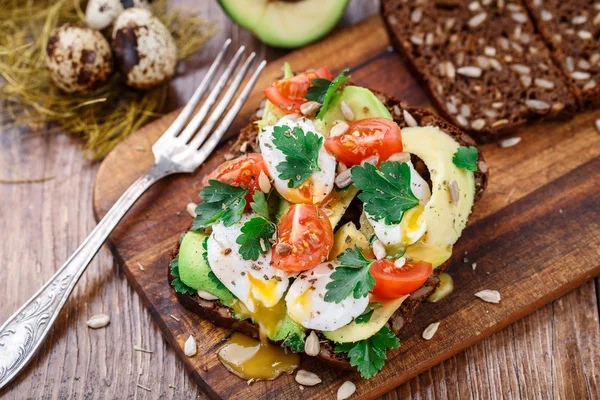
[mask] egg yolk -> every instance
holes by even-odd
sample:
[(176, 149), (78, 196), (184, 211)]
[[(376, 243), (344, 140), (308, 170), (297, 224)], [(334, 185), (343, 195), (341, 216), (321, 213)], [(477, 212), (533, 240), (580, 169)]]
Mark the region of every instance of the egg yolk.
[(439, 266), (449, 259), (452, 253), (452, 246), (435, 246), (427, 243), (427, 237), (425, 234), (419, 241), (407, 247), (404, 256), (411, 259), (425, 261), (431, 263), (434, 269)]
[(402, 233), (402, 243), (410, 243), (415, 241), (419, 238), (414, 236), (415, 232), (417, 234), (425, 222), (423, 217), (424, 207), (425, 206), (419, 205), (406, 211), (403, 216), (400, 224)]
[(256, 278), (251, 274), (247, 274), (248, 278), (251, 288), (251, 294), (255, 299), (254, 303), (262, 303), (267, 307), (271, 307), (277, 304), (278, 300), (276, 287), (278, 282), (276, 279), (264, 279)]
[(294, 305), (299, 307), (294, 307), (295, 320), (302, 320), (307, 319), (308, 315), (311, 311), (311, 295), (312, 289), (308, 288), (299, 296), (294, 300)]
[(224, 346), (220, 350), (218, 354), (219, 359), (229, 370), (243, 379), (268, 380), (274, 379), (284, 373), (291, 373), (300, 365), (300, 357), (297, 353), (290, 352), (275, 344), (259, 341), (237, 332), (235, 332)]

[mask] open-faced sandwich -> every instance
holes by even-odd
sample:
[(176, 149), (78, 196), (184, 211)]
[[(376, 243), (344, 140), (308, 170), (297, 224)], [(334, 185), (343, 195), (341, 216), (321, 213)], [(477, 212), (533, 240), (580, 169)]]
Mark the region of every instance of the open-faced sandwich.
[(364, 379), (372, 377), (383, 367), (387, 351), (399, 347), (398, 333), (411, 319), (417, 306), (435, 291), (453, 248), (465, 227), (473, 205), (486, 187), (487, 167), (470, 138), (455, 127), (424, 110), (404, 107), (398, 100), (348, 83), (345, 70), (334, 79), (326, 67), (294, 75), (286, 64), (284, 77), (265, 89), (266, 103), (230, 150), (229, 159), (204, 179), (194, 222), (173, 253), (169, 278), (182, 304), (220, 327), (233, 328), (236, 332), (219, 351), (219, 358), (230, 370), (247, 379), (271, 379), (283, 372), (291, 372), (299, 364), (298, 352), (313, 356), (339, 368), (356, 368)]

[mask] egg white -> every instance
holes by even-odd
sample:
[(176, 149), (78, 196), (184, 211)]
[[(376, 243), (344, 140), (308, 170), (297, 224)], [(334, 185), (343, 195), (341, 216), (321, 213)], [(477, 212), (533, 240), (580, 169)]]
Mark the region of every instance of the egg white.
[(254, 312), (258, 302), (269, 308), (275, 306), (283, 296), (289, 285), (290, 273), (271, 267), (271, 253), (260, 255), (257, 261), (244, 260), (239, 253), (240, 245), (235, 242), (241, 234), (241, 229), (245, 222), (258, 215), (250, 213), (243, 216), (240, 222), (228, 227), (224, 226), (222, 222), (217, 223), (212, 226), (212, 231), (207, 243), (207, 255), (210, 267), (220, 281), (247, 307), (250, 312)]
[[(385, 246), (401, 245), (409, 245), (414, 243), (420, 239), (425, 233), (427, 228), (425, 219), (419, 216), (417, 222), (417, 228), (407, 229), (406, 222), (410, 216), (411, 210), (405, 212), (402, 222), (398, 224), (386, 224), (384, 220), (377, 220), (371, 216), (365, 211), (368, 220), (373, 228), (376, 236)], [(412, 162), (408, 161), (411, 175), (411, 189), (413, 193), (419, 200), (420, 207), (425, 205), (431, 197), (431, 192), (428, 184), (419, 174), (414, 168)], [(422, 209), (416, 209), (411, 212), (417, 212), (422, 211)]]
[(331, 280), (331, 275), (338, 263), (327, 262), (318, 265), (312, 269), (303, 272), (296, 277), (285, 298), (289, 316), (305, 328), (324, 331), (332, 331), (348, 324), (355, 318), (363, 313), (369, 302), (369, 296), (356, 299), (351, 295), (339, 303), (325, 302), (324, 297), (327, 291), (326, 286)]
[[(266, 163), (269, 174), (273, 181), (274, 186), (278, 193), (287, 200), (293, 203), (297, 203), (301, 202), (298, 197), (298, 189), (288, 187), (289, 180), (280, 179), (277, 167), (280, 163), (286, 161), (286, 156), (273, 144), (273, 136), (274, 126), (267, 126), (261, 130), (258, 139), (261, 152)], [(310, 178), (312, 185), (311, 190), (312, 204), (319, 204), (326, 198), (333, 189), (334, 185), (336, 166), (336, 161), (335, 157), (327, 152), (323, 145), (319, 151), (318, 160), (318, 164), (321, 171), (313, 172)], [(305, 133), (310, 131), (321, 137), (323, 137), (316, 129), (314, 123), (309, 119), (294, 114), (287, 115), (280, 119), (275, 126), (279, 126), (300, 127)]]

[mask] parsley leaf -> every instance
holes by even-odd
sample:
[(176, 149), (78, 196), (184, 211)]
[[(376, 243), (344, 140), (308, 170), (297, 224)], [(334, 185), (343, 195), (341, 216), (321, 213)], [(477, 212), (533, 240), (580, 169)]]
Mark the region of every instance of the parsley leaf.
[(250, 205), (253, 211), (264, 218), (270, 221), (269, 209), (269, 205), (267, 199), (265, 195), (262, 191), (256, 190), (253, 195), (253, 201)]
[(284, 347), (288, 347), (295, 353), (299, 353), (304, 352), (304, 340), (297, 335), (299, 334), (294, 334), (289, 336), (282, 342), (281, 346)]
[(288, 126), (275, 126), (273, 132), (273, 142), (278, 149), (286, 156), (286, 161), (279, 163), (276, 168), (279, 173), (279, 178), (285, 180), (289, 180), (288, 187), (293, 188), (297, 188), (309, 178), (313, 172), (321, 170), (318, 164), (318, 159), (319, 151), (323, 143), (323, 137), (309, 131), (305, 133), (299, 126), (292, 129)]
[(179, 293), (193, 295), (198, 291), (190, 287), (181, 281), (178, 266), (178, 258), (175, 258), (171, 263), (170, 268), (171, 266), (171, 275), (175, 278), (171, 283), (175, 291)]
[(349, 249), (337, 257), (340, 264), (331, 275), (331, 281), (326, 286), (327, 291), (324, 297), (324, 301), (339, 303), (351, 295), (356, 299), (366, 297), (375, 284), (375, 280), (368, 268), (375, 262), (365, 259), (359, 248), (355, 244), (355, 250)]
[(260, 217), (256, 217), (245, 222), (241, 229), (242, 234), (237, 238), (236, 243), (241, 245), (239, 251), (240, 254), (244, 260), (257, 260), (260, 254), (266, 254), (269, 250), (271, 246), (269, 241), (273, 236), (275, 232), (275, 229), (272, 223)]
[(202, 188), (200, 196), (204, 201), (196, 207), (195, 212), (197, 215), (192, 225), (192, 230), (197, 230), (221, 219), (225, 226), (230, 226), (240, 221), (244, 209), (246, 205), (245, 197), (249, 191), (245, 188), (232, 186), (217, 180), (209, 180), (209, 185)]
[(375, 303), (369, 303), (369, 304), (367, 308), (362, 314), (355, 318), (355, 323), (359, 324), (361, 323), (365, 323), (369, 322), (375, 309), (382, 307), (382, 304), (377, 302), (373, 302)]
[(306, 100), (311, 100), (316, 101), (322, 104), (322, 106), (316, 118), (322, 120), (334, 95), (342, 84), (351, 77), (345, 75), (349, 72), (349, 69), (344, 69), (332, 81), (322, 78), (317, 78), (313, 79), (305, 97)]
[(477, 148), (472, 146), (470, 147), (460, 146), (454, 154), (453, 158), (453, 162), (457, 167), (465, 169), (472, 171), (477, 171), (477, 157), (478, 153)]
[(358, 342), (350, 343), (344, 343), (336, 345), (335, 350), (336, 354), (342, 352), (348, 354), (351, 366), (356, 366), (362, 378), (368, 379), (373, 377), (383, 368), (386, 357), (385, 350), (398, 348), (400, 345), (398, 338), (384, 325), (376, 334), (369, 338)]
[(411, 177), (410, 168), (407, 163), (391, 162), (387, 161), (382, 163), (379, 169), (371, 164), (367, 163), (362, 166), (355, 166), (351, 168), (351, 173), (354, 185), (363, 192), (358, 195), (359, 199), (363, 201), (365, 211), (376, 220), (384, 220), (386, 224), (399, 224), (405, 211), (419, 205), (419, 199), (412, 193), (411, 186)]

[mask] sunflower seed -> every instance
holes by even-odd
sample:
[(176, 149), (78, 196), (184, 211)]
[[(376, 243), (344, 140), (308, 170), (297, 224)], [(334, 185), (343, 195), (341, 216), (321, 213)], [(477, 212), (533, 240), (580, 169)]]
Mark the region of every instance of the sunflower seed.
[(446, 105), (446, 107), (451, 114), (457, 114), (458, 112), (457, 108), (453, 103), (449, 102), (447, 102)]
[(586, 40), (592, 39), (593, 37), (592, 33), (588, 31), (582, 30), (577, 33), (577, 34), (581, 39)]
[(511, 138), (505, 139), (499, 142), (499, 146), (502, 148), (505, 148), (512, 147), (518, 144), (521, 140), (521, 138), (519, 137), (513, 137)]
[(566, 65), (568, 70), (571, 71), (575, 70), (574, 69), (574, 61), (572, 57), (567, 57), (565, 60)]
[(508, 50), (510, 45), (509, 40), (506, 38), (502, 36), (501, 36), (497, 39), (498, 43), (503, 50)]
[(465, 54), (464, 52), (458, 52), (455, 57), (456, 62), (458, 66), (462, 66), (464, 64)]
[(475, 296), (481, 299), (486, 302), (493, 303), (499, 303), (501, 299), (500, 293), (498, 291), (494, 290), (488, 290), (486, 289), (475, 293)]
[(506, 7), (509, 11), (514, 12), (516, 12), (521, 11), (521, 7), (519, 5), (512, 3), (508, 3)]
[(492, 125), (492, 128), (495, 128), (499, 126), (504, 125), (509, 123), (509, 120), (507, 119), (496, 120)]
[(345, 381), (339, 388), (337, 392), (337, 400), (343, 400), (347, 399), (355, 393), (356, 389), (356, 387), (354, 383), (350, 381)]
[(373, 156), (367, 157), (367, 158), (361, 161), (361, 166), (363, 166), (368, 163), (368, 164), (377, 165), (379, 162), (379, 155), (375, 155)]
[(532, 79), (529, 75), (523, 75), (521, 76), (520, 77), (520, 81), (522, 85), (526, 88), (528, 88), (530, 85), (531, 87)]
[(600, 23), (600, 13), (599, 13), (594, 17), (593, 21), (593, 25), (599, 25)]
[(351, 171), (350, 169), (346, 169), (338, 174), (335, 179), (335, 183), (338, 188), (345, 188), (352, 184), (352, 180)]
[(344, 134), (348, 131), (349, 125), (345, 122), (340, 120), (337, 124), (333, 125), (333, 126), (330, 130), (330, 137), (334, 137), (339, 136)]
[(474, 130), (479, 131), (485, 126), (485, 120), (480, 118), (475, 120), (471, 123), (471, 126)]
[[(527, 33), (525, 33), (521, 36), (520, 41), (521, 43), (526, 45), (530, 43), (531, 39), (531, 36)], [(536, 48), (532, 47), (530, 50), (530, 51)]]
[(409, 127), (414, 127), (418, 126), (418, 124), (416, 120), (414, 118), (408, 111), (404, 109), (403, 112), (403, 116), (406, 123)]
[(595, 53), (591, 55), (589, 59), (590, 63), (595, 65), (599, 60), (600, 62), (600, 53)]
[(315, 101), (307, 101), (300, 106), (300, 110), (302, 114), (306, 116), (310, 116), (315, 115), (320, 108), (321, 108), (321, 104)]
[(315, 332), (311, 330), (311, 332), (307, 337), (305, 341), (305, 353), (310, 356), (316, 356), (319, 354), (320, 350), (320, 344), (319, 339)]
[(460, 115), (457, 115), (456, 119), (459, 124), (464, 127), (468, 126), (469, 124), (468, 120), (463, 115), (459, 114)]
[(587, 72), (576, 71), (571, 74), (571, 76), (572, 78), (578, 80), (586, 80), (590, 78), (591, 76), (591, 74)]
[(295, 378), (296, 382), (304, 386), (313, 386), (318, 384), (322, 382), (322, 381), (319, 377), (319, 376), (311, 372), (302, 369), (297, 371)]
[(479, 2), (477, 1), (473, 1), (468, 5), (468, 9), (473, 12), (477, 11), (481, 9), (481, 6)]
[(477, 78), (481, 76), (482, 72), (481, 68), (473, 66), (464, 66), (466, 67), (461, 67), (456, 70), (457, 73), (464, 76), (468, 77)]
[(395, 153), (390, 156), (387, 160), (387, 161), (394, 162), (398, 162), (402, 163), (410, 161), (411, 157), (410, 158), (410, 153), (404, 152), (398, 152), (400, 153)]
[(483, 56), (477, 56), (477, 58), (476, 58), (478, 66), (482, 68), (483, 69), (488, 69), (490, 66), (489, 60), (487, 57)]
[(186, 209), (187, 213), (193, 218), (196, 218), (197, 214), (196, 215), (195, 210), (197, 206), (197, 204), (193, 202), (191, 202), (187, 204)]
[(594, 80), (590, 80), (583, 86), (583, 90), (588, 90), (592, 89), (596, 87), (596, 82)]
[(246, 153), (246, 152), (248, 148), (249, 143), (247, 141), (243, 142), (240, 146), (239, 151), (242, 153)]
[(550, 104), (547, 103), (543, 101), (534, 99), (530, 99), (525, 101), (526, 105), (529, 109), (531, 109), (537, 111), (548, 111), (550, 108)]
[(450, 194), (451, 199), (454, 206), (457, 206), (460, 198), (460, 194), (458, 184), (456, 180), (451, 180), (448, 184), (448, 186)]
[(587, 22), (588, 17), (585, 15), (580, 15), (572, 18), (571, 23), (575, 25), (580, 25), (585, 23), (586, 22)]
[(488, 171), (488, 167), (486, 162), (482, 160), (478, 162), (478, 167), (481, 172), (486, 173)]
[(446, 30), (448, 30), (452, 29), (454, 26), (456, 21), (455, 18), (449, 18), (445, 21), (444, 26)]
[(591, 64), (586, 60), (584, 59), (580, 59), (577, 64), (580, 69), (588, 70), (591, 68)]
[(596, 119), (595, 121), (595, 125), (596, 129), (598, 132), (599, 134), (600, 132), (600, 119)]
[(552, 111), (556, 114), (563, 109), (564, 109), (565, 105), (563, 103), (557, 102), (552, 105)]
[(489, 60), (490, 64), (495, 70), (500, 71), (502, 70), (502, 66), (499, 61), (496, 61), (498, 60), (492, 58), (492, 59)]
[(514, 12), (516, 13), (512, 13), (511, 16), (514, 21), (518, 23), (525, 23), (529, 20), (528, 19), (525, 13), (519, 12)]
[(430, 32), (426, 34), (425, 40), (425, 44), (429, 46), (431, 46), (432, 45), (434, 41), (434, 37), (433, 33)]
[(474, 16), (468, 21), (468, 25), (472, 28), (474, 28), (478, 26), (483, 23), (486, 19), (487, 18), (487, 14), (486, 12), (482, 12)]
[(412, 35), (410, 38), (410, 40), (413, 44), (418, 45), (422, 45), (423, 43), (423, 38), (419, 36), (415, 35)]
[(466, 117), (468, 117), (471, 115), (471, 111), (470, 107), (466, 104), (463, 104), (460, 109), (461, 114)]
[(104, 314), (98, 314), (93, 316), (86, 322), (87, 326), (93, 329), (97, 329), (105, 327), (110, 323), (110, 318), (108, 315)]
[(267, 175), (261, 169), (261, 171), (258, 178), (258, 182), (260, 190), (264, 193), (267, 194), (270, 192), (271, 188), (271, 184), (269, 179)]
[(537, 87), (548, 89), (552, 89), (555, 87), (554, 83), (548, 80), (543, 79), (539, 78), (535, 78), (534, 82)]
[(484, 115), (489, 118), (494, 119), (498, 117), (498, 112), (494, 111), (496, 110), (487, 109), (483, 111), (483, 113)]
[(527, 66), (522, 64), (514, 64), (510, 66), (510, 70), (511, 69), (516, 72), (520, 75), (528, 75), (532, 72), (531, 71), (530, 67)]
[(186, 341), (184, 345), (184, 354), (189, 357), (193, 357), (197, 352), (197, 345), (195, 340), (193, 336), (191, 334)]
[(203, 290), (199, 290), (198, 289), (197, 294), (200, 298), (205, 300), (210, 301), (218, 300), (218, 297), (214, 295), (213, 294)]
[(423, 331), (422, 335), (423, 339), (428, 340), (429, 340), (434, 336), (438, 329), (440, 324), (440, 322), (436, 322), (431, 324)]
[(496, 109), (499, 109), (503, 107), (504, 105), (504, 103), (502, 102), (494, 102), (493, 104), (492, 102), (492, 107)]
[(385, 248), (383, 244), (380, 240), (376, 239), (375, 239), (372, 244), (372, 249), (375, 256), (377, 260), (379, 260), (385, 258), (387, 254)]
[(495, 48), (490, 46), (486, 46), (484, 49), (484, 54), (488, 56), (492, 57), (496, 55), (496, 50)]
[(453, 80), (455, 79), (456, 71), (454, 66), (452, 62), (451, 61), (447, 61), (446, 64), (446, 73), (447, 77)]
[(513, 33), (513, 37), (517, 40), (519, 39), (522, 33), (522, 27), (520, 26), (516, 26)]
[(417, 24), (421, 21), (423, 14), (422, 10), (419, 8), (415, 8), (411, 14), (411, 21), (416, 24)]

